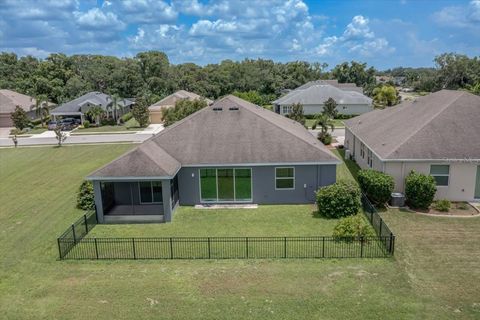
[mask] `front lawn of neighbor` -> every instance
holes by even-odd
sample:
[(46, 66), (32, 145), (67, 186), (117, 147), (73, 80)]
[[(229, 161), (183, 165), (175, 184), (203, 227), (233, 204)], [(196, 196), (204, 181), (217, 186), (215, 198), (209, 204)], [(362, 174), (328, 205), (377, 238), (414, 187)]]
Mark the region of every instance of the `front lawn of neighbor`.
[(141, 131), (145, 129), (146, 128), (141, 128), (138, 123), (134, 118), (132, 118), (126, 122), (122, 125), (113, 125), (115, 126), (107, 125), (97, 127), (81, 128), (79, 128), (72, 133), (75, 134), (75, 132), (80, 133), (97, 133), (110, 132), (131, 131)]
[[(480, 218), (449, 218), (427, 217), (404, 212), (388, 212), (383, 215), (397, 236), (395, 259), (336, 259), (238, 260), (180, 260), (58, 261), (56, 237), (82, 214), (75, 207), (75, 193), (83, 178), (90, 172), (134, 146), (118, 145), (48, 147), (0, 149), (0, 313), (2, 319), (84, 319), (89, 316), (98, 319), (403, 319), (472, 319), (480, 317), (480, 231)], [(230, 230), (257, 232), (261, 229), (245, 218), (255, 212), (274, 216), (276, 211), (281, 216), (270, 226), (264, 224), (261, 228), (273, 232), (310, 232), (317, 226), (322, 233), (321, 219), (310, 218), (308, 206), (298, 206), (298, 227), (283, 210), (288, 206), (280, 206), (278, 210), (258, 209), (239, 214), (238, 227), (232, 212), (221, 220), (221, 211), (200, 212), (215, 224), (211, 227), (204, 223), (191, 231), (199, 234), (203, 228), (223, 228), (222, 220)], [(188, 215), (192, 226), (196, 218), (190, 208), (181, 208), (172, 225), (148, 225), (144, 227), (172, 229)], [(280, 225), (285, 218), (285, 226)]]

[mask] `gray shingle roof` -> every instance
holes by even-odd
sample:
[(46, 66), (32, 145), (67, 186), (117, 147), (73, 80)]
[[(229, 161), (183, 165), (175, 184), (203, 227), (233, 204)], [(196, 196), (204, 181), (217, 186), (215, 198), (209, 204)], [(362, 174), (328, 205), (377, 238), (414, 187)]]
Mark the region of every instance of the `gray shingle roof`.
[[(92, 104), (100, 106), (104, 111), (108, 105), (112, 103), (112, 97), (106, 94), (99, 92), (89, 92), (75, 99), (65, 103), (55, 108), (51, 113), (54, 114), (80, 114), (82, 105), (88, 102)], [(121, 106), (127, 106), (133, 104), (133, 102), (127, 99), (120, 99), (117, 103)]]
[(295, 89), (296, 90), (302, 90), (310, 87), (314, 85), (330, 85), (345, 91), (353, 91), (358, 92), (363, 94), (363, 89), (362, 87), (358, 87), (355, 83), (339, 83), (338, 80), (314, 80), (316, 81), (312, 81), (308, 82), (301, 86)]
[(302, 89), (297, 89), (282, 97), (273, 102), (274, 104), (283, 105), (291, 105), (295, 103), (299, 103), (303, 105), (312, 105), (323, 104), (328, 98), (332, 98), (339, 104), (358, 105), (362, 105), (366, 104), (369, 105), (372, 103), (372, 99), (358, 92), (343, 90), (328, 84), (314, 84)]
[[(253, 165), (280, 164), (306, 164), (321, 163), (336, 164), (340, 161), (320, 142), (300, 124), (287, 118), (231, 95), (216, 101), (212, 106), (205, 108), (174, 124), (150, 139), (135, 149), (92, 174), (90, 178), (98, 178), (108, 176), (141, 176), (158, 175), (164, 173), (173, 175), (178, 166), (217, 165), (228, 165), (249, 164)], [(214, 111), (221, 108), (221, 111)], [(238, 110), (229, 110), (233, 108)]]
[(480, 97), (463, 91), (442, 90), (410, 102), (404, 102), (396, 106), (370, 112), (351, 119), (345, 122), (346, 127), (360, 139), (379, 156), (384, 159), (434, 159), (438, 160), (457, 159), (480, 159)]
[[(0, 113), (10, 113), (15, 111), (16, 106), (20, 106), (24, 110), (27, 112), (31, 111), (35, 107), (36, 101), (35, 99), (27, 95), (22, 94), (11, 90), (5, 89), (0, 89)], [(49, 105), (53, 105), (51, 102)]]
[[(199, 95), (185, 90), (179, 90), (155, 103), (148, 108), (151, 111), (156, 111), (160, 110), (165, 107), (172, 107), (175, 105), (176, 101), (183, 99), (194, 100), (201, 99), (203, 98)], [(209, 104), (213, 103), (213, 101), (205, 98), (205, 101)]]

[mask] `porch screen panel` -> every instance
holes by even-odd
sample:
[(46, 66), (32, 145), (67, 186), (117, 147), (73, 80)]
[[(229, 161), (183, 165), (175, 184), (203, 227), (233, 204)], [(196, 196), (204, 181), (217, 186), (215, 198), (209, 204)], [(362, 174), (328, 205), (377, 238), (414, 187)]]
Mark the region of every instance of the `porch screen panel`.
[(235, 169), (235, 195), (236, 201), (251, 201), (252, 197), (251, 190), (251, 169)]
[(152, 181), (152, 186), (153, 202), (157, 203), (161, 203), (163, 202), (162, 193), (162, 182), (160, 181)]
[(218, 192), (218, 201), (235, 201), (234, 186), (234, 169), (217, 169)]
[(151, 203), (152, 201), (152, 195), (151, 182), (149, 181), (147, 182), (139, 182), (140, 196), (140, 201), (143, 203)]
[(216, 169), (200, 169), (200, 177), (201, 199), (203, 201), (217, 201), (217, 192), (216, 173)]

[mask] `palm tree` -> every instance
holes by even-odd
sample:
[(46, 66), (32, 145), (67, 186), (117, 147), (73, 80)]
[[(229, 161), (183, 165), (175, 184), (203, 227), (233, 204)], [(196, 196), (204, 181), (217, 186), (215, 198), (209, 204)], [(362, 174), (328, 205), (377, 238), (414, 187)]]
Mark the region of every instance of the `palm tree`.
[(44, 118), (48, 117), (49, 113), (48, 97), (46, 95), (42, 94), (35, 97), (35, 106), (32, 106), (31, 109), (35, 109), (35, 111), (36, 117), (40, 118), (42, 128), (44, 125)]
[(324, 114), (320, 114), (316, 116), (315, 121), (312, 127), (312, 129), (314, 129), (318, 126), (320, 128), (320, 132), (318, 136), (319, 139), (323, 142), (326, 137), (330, 134), (328, 133), (329, 129), (332, 131), (335, 129), (334, 122), (328, 115)]
[(91, 107), (86, 113), (92, 120), (94, 120), (97, 125), (99, 125), (100, 121), (100, 117), (104, 112), (104, 110), (99, 106), (95, 105)]

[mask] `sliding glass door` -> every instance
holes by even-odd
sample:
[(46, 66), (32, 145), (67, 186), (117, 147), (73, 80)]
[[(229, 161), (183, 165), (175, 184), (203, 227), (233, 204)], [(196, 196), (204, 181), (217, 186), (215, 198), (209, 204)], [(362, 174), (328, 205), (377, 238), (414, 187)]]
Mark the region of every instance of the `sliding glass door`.
[(248, 202), (252, 201), (252, 197), (251, 168), (224, 168), (212, 169), (208, 169), (200, 169), (200, 196), (202, 202)]

